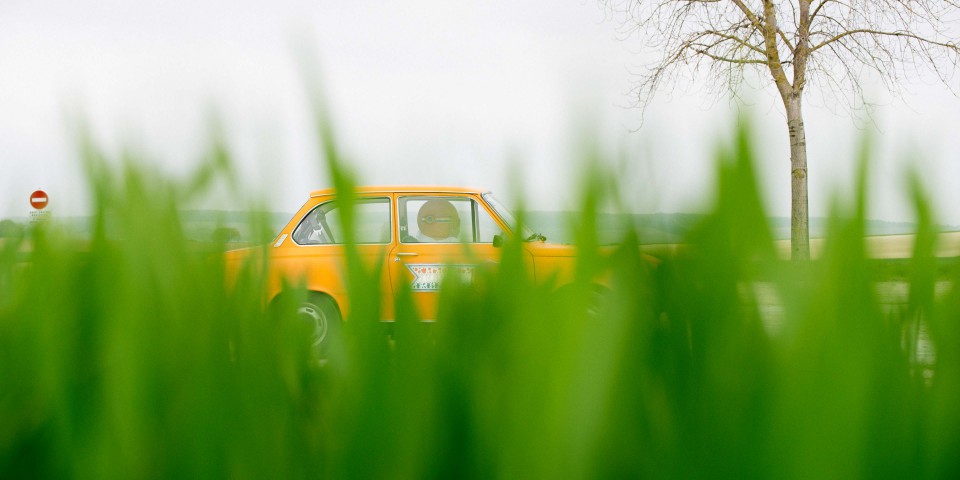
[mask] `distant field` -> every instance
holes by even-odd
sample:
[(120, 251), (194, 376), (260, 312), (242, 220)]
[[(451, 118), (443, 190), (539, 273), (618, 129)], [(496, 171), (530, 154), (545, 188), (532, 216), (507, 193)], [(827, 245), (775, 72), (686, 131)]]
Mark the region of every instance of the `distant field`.
[[(901, 234), (899, 235), (879, 235), (867, 236), (865, 240), (868, 257), (876, 259), (907, 259), (913, 256), (914, 234)], [(935, 256), (941, 258), (960, 257), (960, 232), (945, 232), (940, 234)], [(683, 243), (667, 241), (652, 242), (642, 242), (644, 251), (654, 255), (669, 255), (675, 253), (683, 248)], [(550, 242), (565, 243), (569, 242), (568, 235), (561, 233), (562, 229), (559, 225), (545, 231)], [(211, 233), (215, 231), (217, 223), (210, 223), (200, 226), (192, 224), (194, 230), (204, 229), (202, 234), (194, 235), (196, 240), (210, 241)], [(786, 259), (790, 258), (790, 239), (779, 239), (774, 241), (775, 247), (781, 258)], [(826, 239), (822, 238), (811, 238), (811, 254), (813, 258), (818, 258), (822, 252)], [(610, 243), (623, 234), (623, 230), (607, 231), (607, 239)], [(249, 232), (244, 231), (240, 232), (241, 238), (249, 238)], [(0, 248), (5, 242), (6, 238), (0, 237)], [(279, 231), (283, 224), (276, 226), (275, 231)], [(28, 241), (24, 246), (30, 246)]]
[[(878, 235), (865, 237), (866, 250), (868, 258), (879, 259), (908, 259), (913, 257), (914, 235)], [(940, 234), (934, 256), (942, 258), (960, 257), (960, 232), (946, 232)], [(649, 254), (658, 255), (667, 255), (675, 253), (683, 248), (682, 244), (677, 243), (643, 244), (643, 250)], [(781, 259), (790, 259), (790, 240), (786, 239), (774, 240), (775, 247)], [(819, 259), (827, 239), (822, 238), (811, 238), (811, 256)]]
[[(912, 258), (915, 235), (879, 235), (866, 237), (866, 249), (868, 258), (885, 259), (901, 259)], [(935, 256), (940, 257), (955, 257), (960, 256), (960, 232), (946, 232), (940, 234)], [(776, 247), (782, 258), (790, 258), (790, 240), (775, 240)], [(825, 242), (824, 238), (811, 239), (811, 255), (816, 258), (822, 251)]]

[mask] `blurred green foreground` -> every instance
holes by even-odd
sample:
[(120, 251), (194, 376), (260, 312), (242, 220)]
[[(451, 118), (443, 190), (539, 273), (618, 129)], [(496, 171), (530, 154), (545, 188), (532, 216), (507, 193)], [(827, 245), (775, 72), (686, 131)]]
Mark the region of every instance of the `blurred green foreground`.
[[(918, 187), (914, 189), (918, 218), (917, 247), (905, 277), (910, 293), (902, 304), (883, 304), (876, 295), (877, 269), (870, 268), (863, 251), (865, 181), (853, 198), (837, 200), (825, 253), (819, 260), (798, 265), (777, 260), (753, 177), (747, 135), (743, 133), (718, 156), (717, 197), (712, 213), (686, 239), (689, 248), (651, 268), (631, 235), (612, 251), (597, 248), (596, 213), (608, 188), (599, 173), (583, 186), (582, 214), (571, 222), (581, 253), (578, 273), (584, 281), (608, 271), (612, 282), (597, 315), (587, 314), (589, 299), (556, 295), (550, 286), (529, 283), (515, 242), (505, 245), (502, 266), (469, 288), (447, 283), (437, 324), (420, 324), (401, 291), (391, 337), (377, 320), (377, 276), (354, 263), (346, 271), (356, 309), (344, 325), (342, 344), (320, 363), (310, 349), (307, 328), (295, 322), (292, 305), (279, 318), (261, 313), (262, 281), (252, 264), (229, 289), (223, 273), (222, 245), (187, 241), (177, 214), (185, 192), (201, 191), (212, 170), (181, 186), (134, 166), (108, 170), (94, 148), (84, 150), (96, 207), (92, 239), (81, 241), (49, 224), (0, 245), (0, 478), (640, 478), (960, 478), (960, 293), (931, 256), (936, 239), (929, 207)], [(343, 193), (352, 186), (347, 173), (333, 157), (330, 170)], [(756, 295), (759, 288), (776, 298), (773, 308)], [(945, 294), (934, 295), (936, 283), (950, 285)], [(919, 358), (919, 344), (934, 353)]]

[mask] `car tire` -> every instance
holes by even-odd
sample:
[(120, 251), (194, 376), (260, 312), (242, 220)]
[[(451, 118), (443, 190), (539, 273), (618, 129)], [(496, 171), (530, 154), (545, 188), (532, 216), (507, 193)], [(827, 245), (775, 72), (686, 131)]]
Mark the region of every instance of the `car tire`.
[(335, 341), (339, 334), (342, 318), (336, 303), (328, 296), (316, 293), (310, 293), (298, 306), (296, 312), (298, 320), (305, 322), (311, 327), (313, 336), (311, 345), (321, 356), (327, 353), (331, 344)]

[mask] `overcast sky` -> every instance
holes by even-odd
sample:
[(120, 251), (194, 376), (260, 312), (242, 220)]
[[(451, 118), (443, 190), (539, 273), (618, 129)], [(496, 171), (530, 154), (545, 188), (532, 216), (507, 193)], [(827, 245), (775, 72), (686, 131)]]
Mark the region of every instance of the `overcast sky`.
[[(517, 176), (529, 204), (536, 209), (562, 209), (579, 172), (574, 162), (578, 137), (588, 130), (596, 134), (605, 150), (628, 152), (621, 180), (633, 208), (641, 212), (694, 211), (710, 196), (714, 146), (732, 131), (738, 107), (725, 99), (708, 98), (697, 85), (658, 97), (642, 119), (629, 92), (646, 60), (639, 40), (620, 37), (617, 26), (593, 0), (407, 0), (403, 1), (211, 0), (0, 0), (0, 217), (26, 217), (29, 193), (40, 187), (49, 192), (54, 215), (83, 214), (87, 199), (67, 112), (82, 112), (98, 140), (111, 151), (134, 144), (174, 175), (188, 171), (204, 148), (211, 112), (218, 112), (250, 192), (262, 192), (274, 210), (295, 211), (311, 189), (330, 186), (318, 160), (296, 45), (308, 43), (322, 76), (339, 140), (365, 184), (434, 183), (479, 186), (506, 193)], [(901, 181), (908, 162), (917, 163), (934, 195), (941, 222), (960, 225), (960, 101), (935, 82), (907, 84), (904, 99), (891, 99), (877, 89), (870, 98), (879, 103), (874, 125), (831, 110), (810, 90), (805, 108), (809, 154), (811, 215), (824, 215), (834, 192), (848, 190), (857, 147), (864, 130), (878, 129), (872, 218), (910, 221)], [(763, 182), (770, 215), (789, 216), (789, 158), (782, 107), (772, 91), (749, 93), (750, 105), (744, 108), (757, 125)], [(218, 206), (227, 208), (246, 200), (224, 196)]]

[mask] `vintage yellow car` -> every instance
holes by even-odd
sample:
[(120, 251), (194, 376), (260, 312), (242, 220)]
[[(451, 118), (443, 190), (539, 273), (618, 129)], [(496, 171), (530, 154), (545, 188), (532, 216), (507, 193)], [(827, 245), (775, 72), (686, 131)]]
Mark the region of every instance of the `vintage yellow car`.
[[(408, 286), (421, 319), (430, 321), (436, 315), (438, 291), (445, 275), (455, 274), (468, 281), (477, 269), (499, 262), (502, 242), (507, 235), (514, 235), (515, 221), (507, 209), (490, 193), (478, 189), (432, 186), (361, 187), (355, 191), (354, 222), (354, 240), (361, 259), (366, 262), (383, 262), (381, 317), (385, 322), (393, 319), (394, 293), (403, 285)], [(334, 189), (314, 191), (269, 247), (268, 302), (275, 302), (284, 292), (284, 285), (303, 284), (308, 292), (307, 299), (299, 306), (298, 313), (315, 327), (315, 342), (319, 347), (347, 315), (349, 308), (344, 276), (345, 235), (341, 225), (341, 209)], [(572, 281), (575, 250), (570, 245), (548, 244), (542, 235), (526, 231), (517, 233), (524, 238), (525, 264), (537, 279), (551, 279), (561, 286)], [(227, 267), (235, 269), (253, 250), (227, 251)]]

